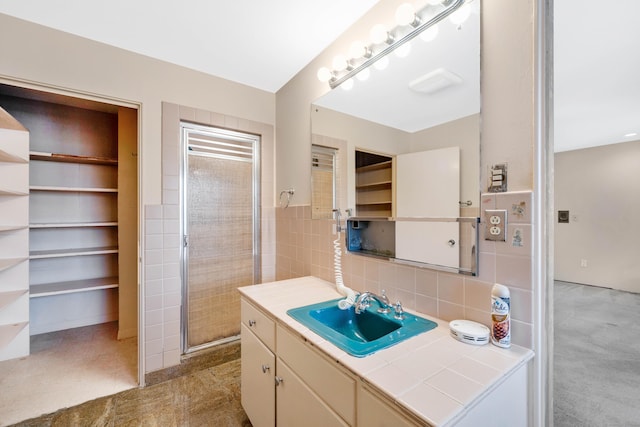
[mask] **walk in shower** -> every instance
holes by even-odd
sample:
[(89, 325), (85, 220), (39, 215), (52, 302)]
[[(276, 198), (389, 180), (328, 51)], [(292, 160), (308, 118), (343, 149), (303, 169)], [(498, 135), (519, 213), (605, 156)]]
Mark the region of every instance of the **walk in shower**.
[(183, 150), (182, 175), (182, 215), (183, 251), (182, 256), (183, 312), (182, 324), (184, 353), (237, 339), (240, 332), (240, 301), (237, 287), (258, 283), (260, 275), (260, 224), (259, 197), (260, 193), (259, 166), (260, 140), (259, 136), (206, 126), (181, 122), (181, 137)]

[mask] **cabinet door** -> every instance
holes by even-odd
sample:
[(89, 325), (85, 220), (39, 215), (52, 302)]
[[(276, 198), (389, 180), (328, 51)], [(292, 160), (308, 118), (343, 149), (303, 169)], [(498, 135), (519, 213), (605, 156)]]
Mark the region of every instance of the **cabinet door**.
[(318, 396), (314, 394), (292, 370), (291, 370), (281, 359), (277, 359), (277, 376), (280, 381), (276, 387), (277, 397), (277, 423), (278, 427), (297, 427), (301, 426), (314, 427), (349, 426), (343, 420), (326, 405), (322, 401)]
[(254, 427), (273, 427), (275, 423), (275, 389), (274, 384), (275, 362), (275, 356), (245, 325), (241, 323), (241, 403), (251, 422)]
[(358, 391), (358, 403), (357, 408), (358, 426), (367, 427), (407, 427), (420, 425), (411, 421), (404, 416), (397, 410), (367, 389), (361, 386)]

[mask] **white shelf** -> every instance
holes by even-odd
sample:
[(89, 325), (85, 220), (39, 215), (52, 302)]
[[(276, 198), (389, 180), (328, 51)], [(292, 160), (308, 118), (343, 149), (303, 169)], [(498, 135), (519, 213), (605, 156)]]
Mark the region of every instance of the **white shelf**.
[(15, 163), (28, 163), (28, 160), (16, 155), (14, 155), (3, 150), (0, 150), (0, 162)]
[(36, 298), (49, 296), (92, 291), (106, 289), (118, 288), (119, 285), (117, 277), (109, 277), (105, 278), (101, 278), (84, 280), (61, 282), (33, 285), (30, 286), (30, 298)]
[(70, 163), (90, 164), (107, 165), (112, 165), (116, 166), (118, 164), (118, 160), (114, 159), (92, 156), (85, 156), (68, 154), (30, 151), (30, 159), (33, 160), (48, 161)]
[(2, 271), (12, 267), (28, 259), (29, 258), (23, 257), (25, 258), (3, 258), (5, 259), (0, 258), (0, 271)]
[(27, 293), (27, 290), (15, 290), (11, 291), (6, 291), (0, 292), (0, 310), (7, 305), (12, 302), (16, 300), (21, 296)]
[(115, 220), (110, 222), (91, 222), (69, 223), (34, 223), (29, 225), (29, 228), (34, 229), (62, 228), (80, 228), (103, 227), (116, 227), (119, 225)]
[(27, 192), (23, 192), (11, 190), (4, 189), (0, 188), (0, 195), (11, 196), (27, 196), (28, 194)]
[(30, 186), (30, 191), (41, 191), (64, 192), (80, 192), (117, 193), (118, 189), (116, 188), (99, 188), (77, 187), (70, 187), (48, 186)]
[(25, 322), (19, 322), (17, 323), (0, 325), (0, 349), (8, 344), (27, 326), (28, 322), (24, 321)]
[(6, 226), (0, 225), (0, 232), (14, 231), (29, 228), (26, 226)]
[(113, 254), (118, 253), (118, 247), (96, 247), (94, 248), (78, 248), (62, 249), (42, 251), (34, 251), (30, 252), (30, 259), (42, 259), (66, 257), (77, 256), (102, 255), (103, 254)]

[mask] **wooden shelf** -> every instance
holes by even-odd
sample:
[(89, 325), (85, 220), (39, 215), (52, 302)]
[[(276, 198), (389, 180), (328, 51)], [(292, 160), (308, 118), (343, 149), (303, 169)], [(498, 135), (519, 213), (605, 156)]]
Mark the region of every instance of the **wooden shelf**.
[(31, 229), (38, 229), (61, 228), (81, 228), (104, 227), (117, 227), (118, 223), (114, 221), (110, 222), (92, 222), (70, 223), (38, 223), (30, 224), (29, 227)]
[(119, 282), (117, 277), (108, 277), (106, 278), (101, 278), (82, 280), (32, 285), (30, 287), (30, 298), (35, 298), (49, 296), (92, 291), (104, 289), (118, 288)]
[(3, 150), (0, 150), (0, 162), (15, 163), (28, 163), (28, 159), (23, 158), (19, 156), (9, 153)]
[(94, 164), (101, 165), (112, 165), (116, 166), (118, 164), (118, 160), (109, 158), (89, 156), (82, 156), (67, 154), (30, 151), (30, 160), (51, 161), (69, 163)]
[(388, 188), (392, 185), (392, 181), (379, 181), (381, 182), (368, 183), (366, 184), (356, 185), (356, 189), (369, 190), (380, 189), (384, 189)]
[(96, 247), (94, 248), (80, 248), (62, 249), (42, 251), (34, 251), (30, 252), (30, 259), (41, 259), (56, 258), (78, 256), (100, 255), (105, 254), (113, 254), (118, 253), (118, 247)]
[(361, 166), (363, 167), (356, 168), (356, 173), (366, 172), (371, 171), (390, 168), (392, 167), (392, 161), (390, 160), (388, 161), (382, 162), (366, 166)]
[(28, 258), (24, 257), (22, 258), (0, 258), (0, 271), (2, 271), (10, 268), (28, 259)]
[(6, 226), (0, 225), (0, 232), (14, 231), (29, 228), (26, 226)]
[(30, 191), (41, 191), (64, 192), (82, 192), (105, 193), (117, 193), (119, 189), (115, 188), (99, 188), (77, 187), (69, 187), (47, 186), (30, 186)]
[(11, 291), (6, 291), (0, 292), (0, 309), (1, 309), (10, 303), (16, 300), (21, 296), (27, 293), (27, 290), (15, 290)]
[(392, 201), (371, 201), (373, 202), (368, 202), (362, 203), (356, 202), (356, 206), (366, 206), (379, 205), (383, 205), (392, 204)]

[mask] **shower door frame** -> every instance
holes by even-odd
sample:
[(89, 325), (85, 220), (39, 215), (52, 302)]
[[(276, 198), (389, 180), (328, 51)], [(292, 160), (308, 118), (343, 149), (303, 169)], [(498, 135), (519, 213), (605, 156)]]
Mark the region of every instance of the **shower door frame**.
[(189, 314), (189, 291), (188, 274), (189, 270), (188, 225), (187, 199), (189, 146), (188, 139), (189, 130), (210, 133), (227, 140), (251, 142), (252, 148), (252, 199), (253, 207), (252, 212), (253, 224), (252, 228), (253, 236), (253, 284), (259, 283), (261, 275), (261, 180), (261, 161), (260, 157), (261, 147), (261, 136), (259, 135), (181, 120), (180, 125), (180, 144), (181, 154), (179, 183), (180, 189), (180, 223), (181, 237), (180, 252), (181, 264), (180, 268), (181, 276), (182, 308), (181, 313), (181, 348), (182, 354), (188, 354), (206, 348), (239, 340), (240, 334), (193, 346), (189, 346), (189, 330), (188, 326)]

